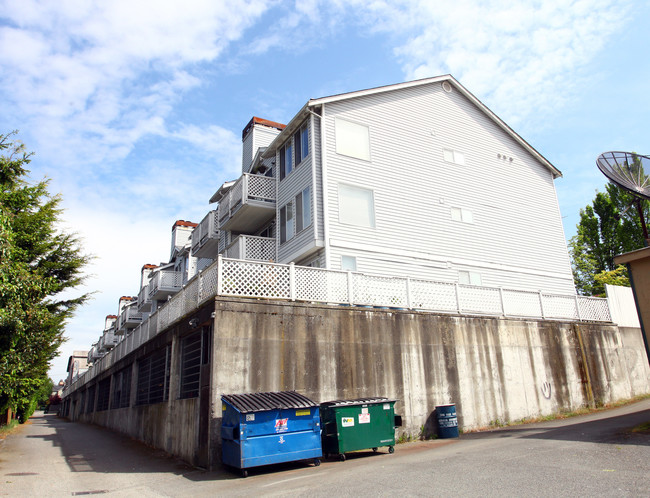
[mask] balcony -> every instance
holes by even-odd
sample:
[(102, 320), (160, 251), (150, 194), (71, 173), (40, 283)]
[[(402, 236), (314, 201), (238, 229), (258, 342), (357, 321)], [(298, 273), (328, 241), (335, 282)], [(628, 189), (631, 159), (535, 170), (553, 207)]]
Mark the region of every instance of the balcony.
[(143, 312), (151, 312), (152, 302), (149, 296), (149, 283), (140, 290), (138, 297), (137, 303), (137, 307), (138, 311)]
[(118, 334), (124, 334), (129, 332), (129, 330), (134, 328), (141, 324), (148, 314), (138, 311), (135, 306), (126, 306), (122, 311), (120, 315), (118, 320), (118, 324), (116, 332)]
[(151, 301), (156, 300), (165, 300), (169, 297), (177, 293), (181, 290), (183, 281), (183, 273), (171, 270), (160, 270), (155, 272), (154, 272), (149, 283), (149, 298)]
[(109, 332), (105, 332), (100, 339), (98, 343), (98, 350), (102, 353), (108, 352), (110, 350), (118, 343), (120, 338), (111, 331)]
[(89, 363), (92, 363), (101, 358), (103, 355), (100, 351), (98, 345), (98, 343), (95, 343), (91, 348), (89, 352), (88, 351), (88, 356), (87, 358)]
[(239, 232), (253, 232), (274, 217), (276, 212), (276, 178), (245, 173), (239, 178), (219, 203), (218, 212), (219, 229)]
[(274, 238), (244, 235), (240, 235), (234, 239), (232, 243), (226, 248), (224, 256), (228, 258), (272, 262), (277, 261), (276, 246), (276, 239)]
[(215, 258), (218, 252), (219, 240), (220, 233), (219, 228), (218, 210), (214, 210), (209, 212), (192, 232), (192, 255), (201, 258)]

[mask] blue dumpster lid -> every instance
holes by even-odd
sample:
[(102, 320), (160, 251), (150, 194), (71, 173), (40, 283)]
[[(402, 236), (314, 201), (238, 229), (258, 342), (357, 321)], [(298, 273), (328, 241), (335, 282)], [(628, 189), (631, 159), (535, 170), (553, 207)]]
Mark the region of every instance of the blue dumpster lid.
[(325, 402), (321, 403), (321, 406), (333, 407), (344, 406), (352, 406), (368, 404), (375, 404), (395, 402), (398, 401), (394, 399), (390, 399), (383, 397), (374, 397), (372, 398), (362, 398), (347, 400), (338, 400)]
[(283, 391), (279, 392), (270, 392), (243, 394), (222, 395), (222, 400), (226, 401), (241, 413), (246, 413), (266, 411), (278, 409), (284, 409), (305, 408), (318, 406), (317, 404), (305, 396), (294, 391)]

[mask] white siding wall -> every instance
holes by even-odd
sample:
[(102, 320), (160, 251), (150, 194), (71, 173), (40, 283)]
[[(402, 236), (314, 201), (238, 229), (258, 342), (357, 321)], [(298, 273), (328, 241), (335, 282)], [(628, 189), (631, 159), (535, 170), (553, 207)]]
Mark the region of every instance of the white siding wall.
[[(298, 166), (294, 164), (294, 168), (291, 173), (278, 183), (278, 192), (276, 204), (277, 208), (276, 216), (277, 224), (277, 237), (279, 246), (278, 253), (278, 261), (281, 263), (289, 263), (292, 255), (314, 245), (314, 218), (315, 214), (313, 208), (311, 213), (312, 223), (307, 227), (283, 244), (279, 244), (280, 236), (280, 209), (292, 200), (295, 200), (296, 195), (308, 186), (311, 186), (311, 196), (315, 194), (312, 165), (312, 161), (314, 157), (314, 151), (310, 148), (308, 156), (304, 158)], [(276, 162), (276, 175), (279, 180), (280, 177), (279, 164), (279, 156)], [(310, 145), (312, 144), (311, 135), (313, 131), (310, 125)], [(295, 143), (292, 149), (292, 153), (295, 154)], [(289, 140), (293, 141), (293, 135)]]
[[(325, 106), (324, 126), (326, 131), (329, 219), (330, 265), (338, 269), (341, 255), (356, 255), (358, 271), (418, 276), (456, 281), (459, 269), (481, 273), (483, 284), (573, 293), (574, 288), (562, 225), (551, 172), (457, 91), (444, 92), (439, 83), (330, 103)], [(354, 184), (374, 190), (376, 228), (343, 225), (338, 221), (338, 182)], [(370, 126), (370, 162), (336, 154), (335, 116)], [(465, 208), (473, 213), (473, 223), (451, 221), (451, 207)], [(442, 157), (445, 148), (461, 152), (465, 158), (465, 166), (448, 163)], [(366, 252), (363, 246), (370, 246), (374, 252)], [(385, 248), (385, 254), (377, 253), (377, 248)]]

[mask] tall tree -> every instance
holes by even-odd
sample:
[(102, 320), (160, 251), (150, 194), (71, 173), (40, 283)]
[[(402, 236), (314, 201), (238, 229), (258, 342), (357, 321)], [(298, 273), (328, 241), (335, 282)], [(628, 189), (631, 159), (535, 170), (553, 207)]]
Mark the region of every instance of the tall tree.
[(48, 194), (48, 179), (30, 185), (26, 178), (29, 172), (25, 167), (31, 160), (31, 154), (26, 153), (23, 145), (14, 140), (15, 132), (0, 136), (0, 414), (10, 408), (17, 411), (22, 421), (30, 415), (40, 388), (49, 382), (47, 375), (49, 363), (58, 353), (58, 349), (64, 340), (64, 329), (67, 318), (88, 298), (88, 294), (73, 298), (64, 298), (64, 292), (83, 282), (82, 270), (89, 258), (83, 254), (78, 239), (73, 235), (58, 230), (57, 225), (61, 221), (60, 196)]
[[(625, 270), (617, 267), (614, 263), (614, 257), (619, 254), (644, 247), (644, 238), (640, 220), (635, 204), (635, 199), (632, 194), (608, 182), (605, 192), (598, 192), (592, 203), (581, 210), (576, 235), (570, 239), (569, 245), (575, 282), (579, 293), (586, 295), (605, 295), (604, 284), (615, 282), (619, 284), (627, 282)], [(646, 220), (650, 214), (649, 204), (643, 200), (642, 207)]]

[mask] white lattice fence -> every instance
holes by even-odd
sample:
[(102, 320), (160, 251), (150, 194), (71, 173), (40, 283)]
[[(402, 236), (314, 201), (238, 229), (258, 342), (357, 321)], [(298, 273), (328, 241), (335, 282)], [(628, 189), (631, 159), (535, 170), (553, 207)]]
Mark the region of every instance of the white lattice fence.
[(268, 177), (259, 175), (253, 175), (247, 174), (248, 178), (248, 197), (268, 201), (275, 201), (276, 190), (275, 185), (276, 179), (272, 177)]
[(303, 301), (333, 303), (349, 303), (348, 286), (348, 277), (346, 272), (339, 272), (326, 270), (317, 268), (303, 267), (295, 266), (295, 278), (296, 288), (295, 299)]
[(509, 316), (532, 317), (542, 317), (541, 300), (540, 292), (533, 291), (502, 289), (504, 309), (504, 315)]
[(272, 262), (276, 260), (276, 239), (274, 238), (251, 236), (240, 236), (240, 238), (244, 240), (244, 259), (251, 260), (269, 261)]
[(397, 307), (404, 308), (408, 307), (407, 286), (406, 279), (377, 276), (358, 273), (353, 273), (353, 300), (355, 304), (389, 307)]
[(578, 304), (581, 318), (584, 320), (603, 321), (611, 321), (611, 315), (607, 300), (603, 299), (582, 296), (578, 296)]
[(201, 272), (199, 276), (200, 282), (200, 296), (199, 303), (201, 304), (217, 295), (218, 287), (218, 265), (215, 263), (207, 268), (205, 271)]
[(576, 320), (579, 319), (578, 311), (576, 307), (576, 296), (552, 294), (543, 294), (543, 316), (547, 318), (566, 319)]
[(459, 310), (462, 312), (498, 315), (502, 314), (502, 309), (500, 293), (498, 288), (492, 288), (467, 285), (458, 285)]
[(223, 259), (222, 264), (222, 274), (221, 291), (223, 295), (229, 295), (247, 297), (282, 298), (291, 299), (289, 265), (280, 265), (269, 263), (257, 263), (245, 261), (227, 260)]
[(411, 298), (411, 307), (415, 309), (430, 310), (436, 310), (444, 312), (454, 312), (458, 311), (458, 307), (455, 284), (451, 283), (444, 283), (415, 279), (410, 279), (409, 286)]

